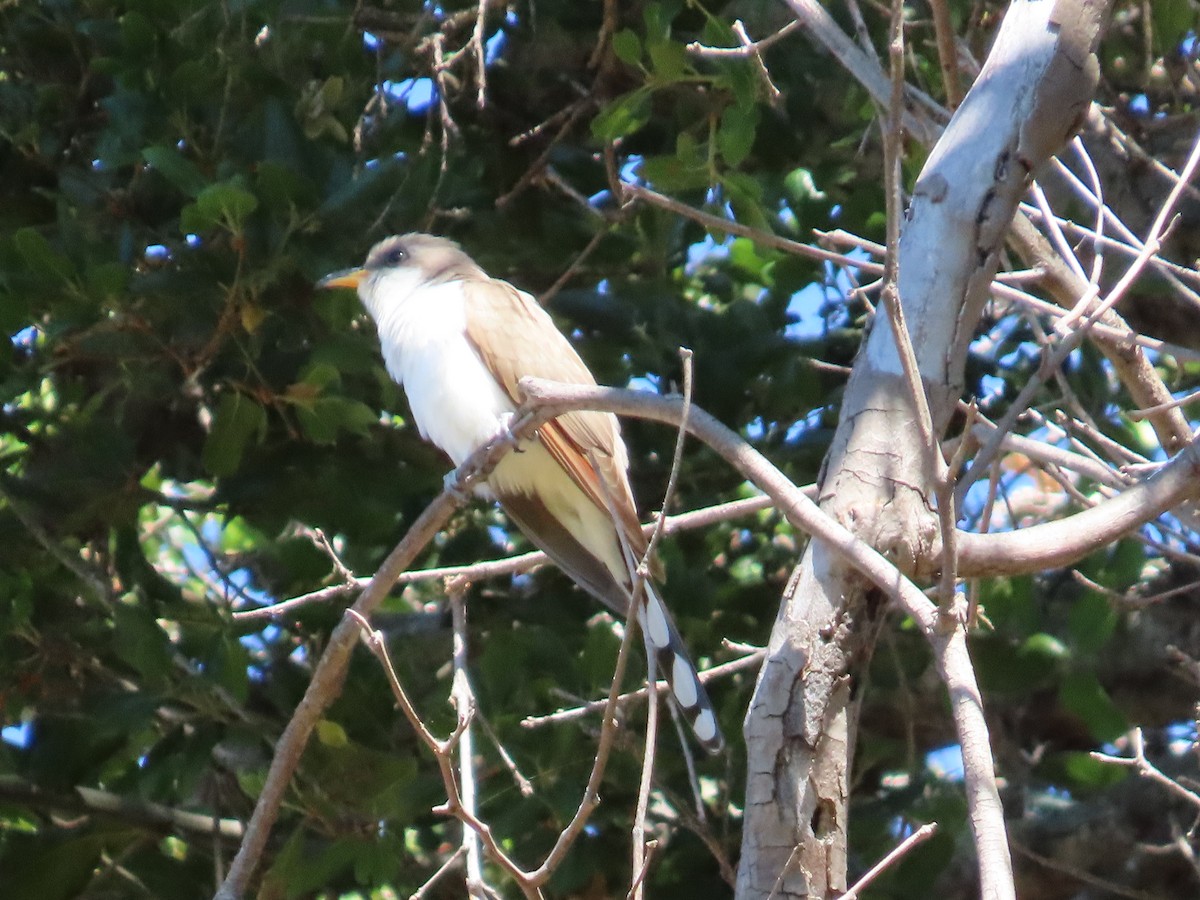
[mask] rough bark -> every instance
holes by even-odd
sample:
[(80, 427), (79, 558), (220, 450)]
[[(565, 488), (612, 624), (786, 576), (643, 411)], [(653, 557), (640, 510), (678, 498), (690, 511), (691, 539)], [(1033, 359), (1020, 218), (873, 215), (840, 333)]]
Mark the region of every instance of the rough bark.
[[(1034, 169), (1063, 145), (1084, 113), (1095, 87), (1096, 60), (1092, 54), (1108, 5), (1018, 0), (1011, 5), (983, 70), (930, 156), (916, 184), (900, 241), (898, 287), (937, 434), (942, 433), (962, 388), (967, 345), (973, 335), (1010, 221)], [(855, 662), (865, 652), (877, 594), (818, 541), (813, 541), (788, 585), (745, 725), (748, 759), (746, 812), (737, 898), (825, 897), (846, 888), (846, 835), (850, 761), (854, 742), (853, 701)], [(851, 376), (820, 491), (822, 509), (889, 557), (906, 574), (927, 578), (937, 569), (938, 526), (929, 454), (922, 448), (914, 408), (887, 319), (879, 315)], [(980, 874), (984, 897), (1012, 897), (1011, 867), (1003, 834), (985, 834), (976, 826), (975, 844), (1001, 863)], [(995, 799), (995, 784), (967, 784), (968, 797)]]

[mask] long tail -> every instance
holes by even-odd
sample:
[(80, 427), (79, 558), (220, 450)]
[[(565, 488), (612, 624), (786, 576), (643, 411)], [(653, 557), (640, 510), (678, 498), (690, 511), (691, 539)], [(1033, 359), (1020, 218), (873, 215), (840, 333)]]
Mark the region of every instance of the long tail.
[(644, 592), (645, 600), (638, 612), (639, 622), (656, 654), (658, 668), (668, 681), (674, 700), (684, 714), (698, 740), (707, 752), (715, 754), (724, 747), (724, 741), (709, 697), (687, 652), (684, 642), (661, 599), (648, 582)]

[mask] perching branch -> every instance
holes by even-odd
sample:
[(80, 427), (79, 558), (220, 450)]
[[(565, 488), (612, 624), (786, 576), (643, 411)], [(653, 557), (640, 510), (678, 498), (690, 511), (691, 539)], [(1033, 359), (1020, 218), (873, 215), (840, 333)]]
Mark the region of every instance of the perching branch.
[[(931, 646), (938, 671), (950, 695), (952, 713), (963, 754), (965, 788), (981, 871), (986, 879), (1002, 879), (1009, 867), (1003, 813), (995, 780), (994, 767), (980, 695), (966, 645), (965, 610), (954, 610), (954, 616), (943, 618), (923, 592), (874, 549), (824, 513), (782, 473), (740, 437), (703, 410), (692, 407), (687, 425), (689, 433), (701, 440), (769, 496), (788, 519), (842, 557), (910, 615)], [(682, 418), (681, 400), (610, 388), (560, 384), (527, 377), (519, 383), (527, 400), (556, 415), (570, 410), (589, 409), (654, 420), (678, 427)]]
[[(252, 875), (259, 862), (289, 783), (313, 728), (340, 691), (359, 630), (353, 619), (345, 617), (334, 630), (301, 701), (276, 745), (274, 756), (241, 845), (214, 900), (240, 900), (246, 893)], [(362, 617), (368, 617), (387, 596), (396, 580), (444, 525), (466, 496), (466, 491), (485, 476), (514, 445), (516, 437), (529, 433), (550, 416), (539, 413), (514, 419), (511, 435), (500, 438), (476, 451), (456, 471), (457, 491), (444, 490), (425, 510), (385, 560), (352, 607)]]

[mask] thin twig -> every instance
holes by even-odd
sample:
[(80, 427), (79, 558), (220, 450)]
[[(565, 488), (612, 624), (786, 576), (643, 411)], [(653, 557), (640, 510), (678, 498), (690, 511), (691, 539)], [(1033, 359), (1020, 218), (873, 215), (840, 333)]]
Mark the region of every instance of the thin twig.
[(570, 264), (560, 275), (538, 298), (538, 302), (543, 306), (547, 305), (578, 272), (586, 260), (608, 234), (611, 226), (606, 226), (597, 230), (586, 245), (575, 257)]
[(955, 37), (947, 0), (931, 0), (930, 4), (938, 53), (938, 59), (943, 81), (947, 107), (952, 110), (957, 108), (963, 97), (959, 74)]
[[(457, 745), (461, 802), (472, 817), (478, 817), (477, 788), (474, 759), (473, 733), (471, 723), (475, 716), (476, 702), (469, 682), (468, 667), (468, 630), (464, 596), (468, 586), (466, 579), (454, 579), (447, 582), (447, 592), (452, 615), (453, 641), (452, 659), (453, 678), (451, 699), (460, 721), (465, 722)], [(466, 888), (470, 897), (486, 897), (487, 892), (483, 874), (482, 857), (479, 837), (475, 830), (464, 825), (462, 829), (462, 846), (466, 855)]]
[(583, 829), (592, 813), (599, 804), (599, 787), (619, 726), (616, 716), (617, 701), (627, 662), (633, 634), (638, 630), (636, 624), (636, 607), (631, 603), (614, 670), (614, 674), (603, 715), (600, 735), (592, 770), (580, 804), (572, 819), (560, 834), (554, 846), (539, 868), (529, 875), (534, 884), (543, 884), (549, 879)]
[(916, 830), (888, 853), (859, 879), (849, 890), (842, 894), (839, 900), (856, 900), (869, 885), (874, 881), (889, 867), (900, 859), (916, 846), (934, 835), (938, 827), (936, 823), (927, 823)]
[[(259, 862), (289, 783), (313, 728), (340, 691), (352, 652), (359, 635), (359, 627), (352, 618), (343, 618), (330, 637), (301, 701), (276, 745), (273, 759), (239, 849), (214, 900), (237, 900), (244, 896), (251, 877)], [(384, 561), (354, 605), (355, 612), (364, 617), (370, 615), (387, 596), (396, 580), (447, 521), (475, 483), (484, 478), (506, 453), (511, 452), (517, 439), (536, 428), (550, 417), (537, 412), (514, 418), (510, 432), (476, 451), (455, 472), (458, 491), (445, 490), (427, 507)]]
[(754, 62), (757, 73), (766, 90), (768, 102), (773, 106), (777, 105), (782, 97), (782, 93), (773, 82), (757, 45), (751, 40), (741, 20), (737, 19), (733, 24), (732, 29), (743, 47), (750, 51), (749, 56)]
[(1163, 900), (1161, 895), (1133, 889), (1115, 883), (1110, 880), (1098, 877), (1074, 865), (1039, 854), (1017, 841), (1012, 841), (1011, 845), (1014, 851), (1048, 869), (1065, 874), (1083, 883), (1099, 889), (1105, 893), (1131, 900)]
[(516, 763), (493, 729), (488, 719), (477, 709), (475, 718), (488, 738), (492, 743), (522, 796), (529, 797), (534, 793), (534, 787), (531, 781), (521, 772)]
[(1174, 399), (1170, 402), (1142, 409), (1131, 410), (1124, 413), (1128, 418), (1137, 421), (1149, 418), (1155, 414), (1166, 410), (1185, 406), (1200, 400), (1200, 391), (1196, 391), (1182, 397)]
[(465, 847), (459, 846), (416, 892), (410, 895), (409, 900), (423, 900), (431, 887), (442, 877), (459, 863), (465, 852)]
[(1001, 435), (1011, 430), (1017, 418), (1028, 406), (1048, 375), (1057, 370), (1079, 344), (1088, 331), (1125, 293), (1158, 249), (1160, 239), (1168, 219), (1182, 192), (1184, 182), (1190, 180), (1200, 162), (1200, 136), (1199, 134), (1181, 174), (1182, 181), (1176, 185), (1164, 202), (1149, 230), (1141, 252), (1101, 302), (1092, 304), (1077, 328), (1065, 337), (1039, 370), (1023, 387), (998, 426), (999, 430), (980, 451), (969, 470), (960, 481), (956, 494), (956, 504), (961, 504), (963, 497), (973, 482), (991, 461), (998, 448)]
[(349, 609), (344, 620), (353, 623), (359, 630), (363, 641), (373, 655), (379, 660), (395, 698), (410, 725), (433, 754), (439, 768), (447, 796), (447, 802), (433, 811), (459, 818), (466, 829), (476, 834), (489, 855), (514, 878), (528, 900), (542, 900), (541, 891), (503, 850), (494, 837), (489, 826), (483, 822), (464, 804), (460, 786), (453, 766), (453, 753), (469, 726), (471, 716), (470, 709), (458, 709), (458, 720), (454, 731), (444, 740), (438, 740), (429, 730), (414, 707), (396, 673), (381, 632), (371, 628), (367, 619), (355, 610)]
[[(743, 27), (742, 33), (737, 35), (741, 46), (733, 47), (715, 47), (703, 45), (699, 42), (693, 42), (686, 45), (685, 50), (692, 55), (703, 58), (743, 58), (753, 56), (761, 58), (761, 52), (801, 27), (798, 20), (792, 20), (770, 36), (757, 41), (750, 41)], [(742, 24), (740, 20), (735, 20), (735, 29)]]
[(1096, 751), (1091, 752), (1089, 756), (1098, 761), (1133, 768), (1141, 775), (1157, 783), (1179, 798), (1200, 810), (1200, 794), (1186, 788), (1177, 781), (1168, 776), (1150, 762), (1145, 753), (1145, 743), (1141, 728), (1135, 728), (1130, 734), (1132, 757), (1119, 757)]
[[(601, 711), (605, 708), (607, 700), (596, 700), (574, 707), (560, 710), (544, 716), (527, 716), (520, 723), (523, 728), (537, 728), (542, 726), (576, 720)], [(760, 665), (765, 654), (765, 648), (754, 648), (750, 654), (699, 672), (700, 681), (705, 685), (718, 678)], [(622, 707), (631, 703), (643, 701), (649, 694), (648, 688), (644, 686), (636, 690), (619, 696), (618, 703)], [(669, 690), (669, 684), (664, 680), (655, 681), (654, 690), (660, 694)]]
[[(464, 576), (472, 582), (526, 572), (547, 562), (547, 556), (539, 550), (515, 556), (468, 565), (411, 570), (401, 574), (395, 582), (399, 585)], [(737, 500), (666, 517), (663, 532), (668, 535), (683, 530), (703, 527), (758, 512), (771, 507), (769, 497), (759, 496)], [(259, 608), (234, 612), (231, 617), (238, 623), (283, 618), (310, 604), (329, 601), (364, 587), (371, 582), (369, 578), (356, 578), (350, 583), (335, 585)], [(650, 535), (658, 522), (643, 524), (643, 533)], [(815, 486), (810, 485), (802, 489), (815, 496)]]
[(476, 107), (481, 110), (486, 107), (486, 48), (484, 38), (485, 23), (489, 0), (478, 0), (478, 9), (475, 23), (470, 42), (475, 48), (475, 52), (477, 75), (477, 88)]
[(792, 240), (746, 226), (740, 223), (704, 212), (639, 185), (626, 183), (621, 188), (628, 195), (690, 219), (712, 230), (748, 238), (760, 245), (822, 261), (879, 274), (883, 272), (881, 266), (868, 260), (858, 259)]
[(10, 493), (0, 486), (0, 500), (7, 504), (15, 517), (32, 537), (63, 566), (85, 584), (98, 600), (105, 601), (110, 593), (110, 589), (98, 573), (94, 572), (80, 559), (63, 549), (36, 520)]
[(333, 566), (335, 574), (346, 583), (356, 579), (353, 573), (344, 562), (328, 537), (321, 528), (300, 525), (295, 528), (295, 533), (299, 536), (307, 538), (320, 550), (328, 556)]
[[(631, 837), (632, 851), (632, 870), (635, 874), (629, 893), (630, 900), (644, 900), (643, 881), (650, 862), (645, 836), (646, 832), (646, 820), (655, 764), (659, 713), (659, 693), (650, 692), (647, 710), (646, 733), (644, 741), (640, 779)], [(656, 662), (656, 652), (647, 630), (643, 629), (643, 641), (647, 657), (647, 682), (655, 682)]]
[(646, 851), (645, 858), (640, 865), (633, 880), (630, 891), (627, 895), (627, 900), (634, 900), (642, 896), (642, 888), (644, 880), (648, 872), (653, 856), (659, 845), (658, 840), (651, 840), (645, 844)]
[(655, 526), (650, 535), (643, 558), (638, 565), (638, 574), (643, 578), (648, 576), (653, 555), (662, 536), (668, 512), (676, 489), (687, 432), (687, 419), (691, 408), (693, 384), (693, 353), (689, 348), (679, 347), (679, 353), (682, 365), (683, 391), (683, 410), (674, 448), (670, 470), (660, 513), (655, 522)]

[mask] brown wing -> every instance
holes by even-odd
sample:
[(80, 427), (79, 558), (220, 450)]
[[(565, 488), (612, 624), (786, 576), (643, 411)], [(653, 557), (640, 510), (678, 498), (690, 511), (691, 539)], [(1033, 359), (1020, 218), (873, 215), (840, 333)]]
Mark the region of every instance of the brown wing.
[[(467, 335), (486, 365), (515, 402), (519, 402), (518, 380), (530, 376), (567, 383), (594, 385), (596, 380), (568, 341), (557, 328), (547, 313), (527, 294), (500, 280), (464, 280), (463, 285), (467, 306)], [(539, 429), (539, 436), (549, 452), (596, 505), (606, 511), (613, 504), (635, 553), (641, 554), (645, 544), (627, 474), (627, 454), (615, 416), (605, 413), (585, 411), (565, 413)]]

